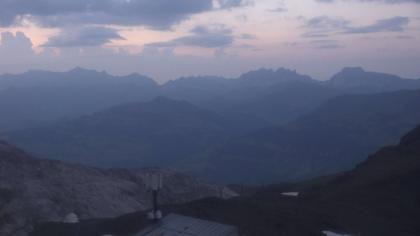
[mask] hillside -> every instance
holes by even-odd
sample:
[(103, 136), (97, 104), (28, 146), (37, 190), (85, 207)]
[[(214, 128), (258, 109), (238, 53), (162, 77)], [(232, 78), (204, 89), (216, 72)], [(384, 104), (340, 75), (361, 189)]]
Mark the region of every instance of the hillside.
[(149, 102), (128, 104), (115, 107), (76, 119), (45, 126), (8, 133), (7, 137), (9, 141), (30, 152), (43, 157), (90, 164), (90, 165), (111, 167), (174, 166), (183, 159), (192, 158), (216, 146), (222, 145), (228, 138), (257, 130), (267, 125), (265, 121), (256, 118), (234, 113), (220, 114), (204, 110), (184, 101), (172, 100), (161, 96)]
[[(419, 235), (420, 191), (417, 183), (420, 176), (420, 125), (404, 137), (398, 145), (386, 147), (375, 153), (353, 170), (323, 179), (314, 179), (308, 186), (308, 183), (279, 186), (265, 186), (251, 196), (234, 198), (226, 200), (211, 198), (203, 199), (184, 204), (163, 206), (163, 212), (168, 213), (173, 212), (238, 226), (242, 234), (253, 236), (265, 235), (269, 236), (286, 235), (295, 236), (324, 235), (323, 230), (342, 234), (379, 236), (386, 235), (412, 236)], [(55, 234), (65, 235), (76, 228), (80, 229), (81, 234), (88, 232), (93, 233), (111, 233), (117, 236), (129, 235), (141, 229), (142, 224), (146, 224), (145, 212), (138, 212), (112, 219), (104, 219), (96, 221), (88, 221), (73, 225), (66, 225), (51, 223), (45, 223), (39, 224), (31, 236), (47, 236)], [(284, 191), (297, 191), (299, 187), (300, 193), (298, 197), (284, 196)]]
[(1, 114), (0, 121), (0, 131), (8, 131), (51, 122), (60, 119), (66, 119), (73, 118), (124, 103), (147, 100), (157, 95), (158, 85), (151, 79), (147, 77), (135, 74), (124, 76), (112, 76), (104, 72), (99, 72), (80, 68), (76, 68), (70, 71), (64, 72), (32, 71), (18, 75), (4, 75), (0, 76), (0, 110)]
[(389, 74), (374, 72), (366, 71), (360, 67), (348, 67), (333, 76), (330, 80), (324, 83), (328, 86), (337, 89), (344, 89), (349, 92), (356, 93), (372, 93), (379, 92), (394, 91), (406, 89), (420, 89), (420, 80), (416, 79), (405, 79), (398, 76)]
[[(36, 222), (48, 220), (60, 221), (69, 213), (74, 212), (82, 218), (103, 217), (111, 217), (149, 208), (151, 204), (150, 192), (146, 189), (145, 180), (148, 173), (158, 171), (163, 174), (164, 187), (160, 196), (162, 202), (171, 203), (188, 201), (208, 196), (220, 196), (220, 187), (208, 184), (188, 176), (176, 172), (165, 170), (142, 169), (138, 170), (108, 170), (92, 168), (55, 161), (38, 159), (29, 156), (23, 151), (0, 140), (0, 234), (24, 235)], [(224, 197), (232, 196), (233, 192), (226, 188)]]
[[(200, 200), (180, 206), (169, 207), (167, 211), (173, 211), (185, 214), (206, 218), (239, 226), (248, 235), (324, 235), (320, 232), (326, 230), (334, 232), (355, 235), (370, 235), (374, 236), (389, 235), (414, 236), (420, 234), (420, 228), (418, 224), (420, 220), (420, 190), (417, 185), (420, 177), (420, 125), (416, 128), (403, 137), (398, 145), (382, 148), (352, 170), (324, 180), (314, 179), (310, 185), (304, 184), (286, 185), (282, 187), (270, 186), (264, 187), (251, 197), (227, 200), (208, 199)], [(282, 192), (292, 192), (301, 191), (298, 197), (283, 196)]]
[[(333, 98), (314, 111), (285, 126), (268, 128), (231, 140), (221, 148), (207, 155), (207, 164), (196, 173), (206, 173), (208, 178), (230, 183), (234, 182), (239, 183), (244, 182), (258, 184), (265, 182), (298, 180), (331, 173), (353, 168), (356, 164), (364, 160), (366, 156), (384, 145), (389, 145), (397, 143), (400, 136), (407, 132), (420, 122), (420, 111), (417, 106), (420, 102), (420, 90), (412, 91), (402, 91), (368, 95), (347, 95)], [(252, 177), (247, 173), (253, 173)]]

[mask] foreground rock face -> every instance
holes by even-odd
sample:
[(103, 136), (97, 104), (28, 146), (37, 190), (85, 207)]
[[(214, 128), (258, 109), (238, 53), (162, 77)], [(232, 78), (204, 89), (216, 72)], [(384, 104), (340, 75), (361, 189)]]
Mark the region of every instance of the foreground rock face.
[[(142, 169), (137, 171), (121, 170), (106, 170), (55, 161), (32, 158), (21, 150), (0, 141), (0, 235), (25, 235), (37, 221), (61, 221), (67, 213), (75, 212), (80, 218), (111, 217), (139, 210), (144, 210), (150, 207), (150, 193), (147, 189), (145, 182), (148, 173), (158, 171), (163, 174), (164, 187), (160, 193), (161, 203), (178, 203), (210, 196), (220, 196), (222, 191), (220, 187), (204, 183), (198, 180), (182, 174), (167, 170)], [(235, 195), (231, 190), (223, 189), (224, 197), (229, 197)]]

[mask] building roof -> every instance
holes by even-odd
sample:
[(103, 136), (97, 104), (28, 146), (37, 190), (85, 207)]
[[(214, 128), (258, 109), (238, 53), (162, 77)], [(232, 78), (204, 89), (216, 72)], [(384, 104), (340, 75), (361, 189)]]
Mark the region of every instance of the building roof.
[(208, 221), (190, 217), (174, 214), (170, 214), (165, 217), (157, 224), (149, 227), (134, 235), (135, 236), (233, 236), (238, 235), (237, 233), (238, 231), (236, 227), (219, 223)]

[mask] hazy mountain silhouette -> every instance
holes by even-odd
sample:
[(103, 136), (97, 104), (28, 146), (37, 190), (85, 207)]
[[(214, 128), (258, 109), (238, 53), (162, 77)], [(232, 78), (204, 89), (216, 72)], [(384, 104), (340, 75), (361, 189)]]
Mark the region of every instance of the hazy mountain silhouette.
[(336, 96), (346, 94), (373, 93), (406, 89), (420, 89), (420, 80), (406, 79), (393, 75), (366, 71), (361, 68), (345, 68), (327, 81), (323, 82), (315, 80), (308, 76), (299, 74), (295, 71), (281, 68), (277, 70), (261, 69), (246, 73), (235, 79), (226, 79), (218, 77), (189, 77), (169, 82), (162, 87), (162, 93), (169, 97), (187, 100), (192, 103), (216, 111), (234, 111), (260, 117), (274, 124), (283, 124), (292, 121), (298, 117), (311, 111), (327, 100)]
[(0, 76), (0, 110), (3, 114), (0, 118), (0, 131), (11, 130), (32, 126), (61, 119), (70, 119), (114, 106), (130, 102), (147, 101), (161, 95), (175, 99), (185, 100), (200, 107), (218, 112), (235, 112), (258, 117), (274, 124), (284, 124), (316, 108), (328, 99), (341, 94), (358, 93), (369, 93), (420, 88), (420, 80), (403, 79), (397, 76), (371, 72), (367, 72), (360, 68), (347, 68), (336, 75), (329, 81), (321, 82), (291, 70), (281, 68), (276, 70), (266, 69), (260, 69), (246, 73), (235, 79), (229, 79), (211, 76), (181, 78), (159, 86), (150, 78), (136, 74), (125, 76), (113, 76), (106, 73), (79, 68), (66, 72), (31, 71), (17, 75), (8, 74)]
[[(66, 73), (45, 72), (31, 72), (41, 81), (45, 79), (62, 81), (51, 87), (46, 86), (54, 83), (44, 82), (42, 88), (18, 85), (0, 92), (0, 104), (5, 113), (0, 119), (4, 128), (22, 127), (24, 123), (32, 124), (36, 121), (49, 121), (62, 116), (73, 117), (109, 107), (113, 104), (141, 100), (162, 94), (187, 100), (191, 103), (170, 100), (160, 97), (150, 102), (123, 105), (82, 117), (8, 133), (10, 140), (32, 152), (47, 157), (105, 166), (158, 165), (179, 167), (189, 171), (196, 171), (211, 178), (227, 182), (252, 182), (290, 180), (300, 179), (350, 168), (362, 160), (366, 155), (382, 145), (395, 143), (398, 137), (411, 128), (420, 120), (417, 107), (419, 100), (418, 90), (368, 95), (339, 95), (349, 93), (371, 93), (383, 90), (392, 90), (414, 84), (419, 81), (402, 79), (396, 76), (364, 71), (360, 68), (346, 68), (330, 81), (320, 82), (286, 69), (272, 70), (262, 69), (244, 74), (239, 79), (226, 79), (218, 77), (184, 78), (159, 86), (149, 79), (136, 75), (121, 77), (113, 77), (104, 73), (77, 68)], [(268, 120), (272, 124), (290, 124), (257, 130), (269, 126)], [(74, 83), (78, 86), (69, 86), (62, 83)], [(256, 133), (244, 135), (252, 130)], [(388, 86), (379, 86), (382, 82)], [(97, 82), (90, 84), (90, 80)]]
[(348, 92), (365, 93), (392, 91), (406, 89), (420, 89), (420, 80), (406, 79), (393, 75), (383, 73), (371, 72), (366, 71), (360, 67), (347, 67), (340, 72), (333, 76), (330, 80), (326, 82), (329, 87), (348, 90)]
[(207, 158), (208, 165), (202, 165), (204, 169), (197, 171), (206, 174), (210, 178), (231, 182), (250, 182), (257, 183), (277, 181), (290, 181), (334, 172), (351, 168), (362, 160), (370, 153), (382, 146), (396, 143), (399, 137), (420, 122), (420, 110), (418, 106), (420, 102), (420, 90), (410, 90), (368, 95), (344, 95), (330, 100), (314, 111), (285, 126), (268, 128), (239, 138), (232, 139), (223, 147), (209, 154)]
[(0, 77), (0, 111), (2, 115), (0, 117), (0, 131), (17, 129), (45, 122), (49, 122), (63, 118), (73, 118), (85, 114), (107, 108), (111, 106), (129, 102), (145, 100), (156, 96), (158, 86), (152, 79), (136, 74), (125, 76), (112, 76), (104, 72), (99, 72), (78, 68), (76, 68), (68, 72), (31, 71), (20, 75), (4, 75)]
[(264, 69), (248, 72), (235, 79), (226, 79), (218, 77), (198, 77), (184, 78), (166, 83), (162, 88), (162, 93), (170, 97), (184, 99), (207, 109), (219, 112), (233, 111), (256, 116), (276, 124), (280, 124), (289, 121), (319, 105), (327, 99), (337, 95), (337, 91), (327, 88), (317, 81), (308, 76), (299, 74), (295, 71), (281, 68), (277, 70)]
[(80, 67), (76, 67), (69, 71), (65, 72), (57, 72), (34, 70), (21, 74), (8, 74), (0, 75), (0, 89), (12, 88), (29, 87), (35, 88), (44, 87), (50, 88), (54, 87), (58, 88), (66, 86), (77, 86), (81, 87), (86, 86), (99, 86), (105, 84), (115, 85), (122, 84), (136, 85), (152, 87), (157, 85), (151, 78), (137, 74), (132, 74), (124, 76), (113, 76), (104, 71), (100, 72), (93, 70), (85, 69)]
[(314, 111), (284, 126), (269, 126), (257, 118), (236, 114), (219, 114), (201, 109), (184, 101), (177, 101), (161, 97), (146, 103), (135, 103), (116, 107), (84, 117), (47, 126), (8, 133), (10, 141), (34, 153), (45, 157), (105, 166), (138, 166), (151, 165), (175, 167), (187, 171), (192, 171), (202, 176), (226, 183), (237, 182), (258, 183), (297, 180), (344, 170), (351, 168), (361, 161), (370, 153), (382, 146), (396, 143), (401, 135), (416, 125), (420, 120), (420, 110), (416, 109), (420, 103), (420, 90), (406, 90), (368, 95), (343, 95), (330, 100)]
[(54, 159), (73, 161), (103, 166), (122, 166), (126, 167), (151, 166), (171, 166), (183, 159), (194, 157), (215, 146), (221, 145), (230, 137), (257, 130), (267, 125), (264, 121), (255, 118), (233, 113), (225, 114), (220, 114), (204, 110), (184, 101), (177, 101), (162, 97), (159, 97), (149, 102), (128, 104), (115, 107), (73, 120), (61, 122), (51, 125), (18, 131), (8, 134), (10, 141), (38, 155)]

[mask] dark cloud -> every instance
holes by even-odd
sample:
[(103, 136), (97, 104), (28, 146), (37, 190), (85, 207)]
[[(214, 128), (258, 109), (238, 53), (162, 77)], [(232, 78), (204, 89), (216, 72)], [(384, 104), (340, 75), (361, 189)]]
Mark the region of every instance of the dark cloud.
[(351, 23), (350, 22), (341, 18), (336, 18), (325, 16), (320, 16), (312, 18), (311, 18), (305, 22), (305, 27), (314, 29), (327, 31), (344, 28), (349, 27), (347, 26)]
[(318, 49), (334, 49), (343, 48), (345, 47), (343, 44), (336, 40), (330, 39), (317, 39), (319, 40), (301, 41), (289, 42), (285, 44), (285, 46), (290, 47), (309, 48), (307, 47)]
[(194, 28), (190, 31), (191, 35), (180, 37), (170, 41), (154, 43), (146, 45), (148, 47), (162, 48), (184, 46), (191, 46), (207, 48), (218, 48), (225, 47), (231, 45), (234, 41), (234, 37), (232, 34), (232, 30), (223, 25), (214, 25), (210, 26), (198, 26)]
[(350, 24), (350, 22), (341, 18), (337, 17), (319, 16), (308, 19), (301, 19), (305, 22), (304, 23), (303, 27), (307, 29), (308, 31), (303, 34), (304, 37), (316, 38), (325, 37), (329, 36), (332, 33), (346, 29)]
[(370, 33), (383, 32), (400, 32), (404, 31), (404, 26), (408, 25), (410, 21), (409, 17), (405, 17), (398, 16), (392, 18), (380, 20), (371, 25), (359, 27), (348, 26), (343, 33), (350, 34)]
[(353, 26), (350, 21), (345, 20), (341, 18), (335, 18), (324, 16), (320, 16), (305, 20), (304, 28), (310, 29), (302, 35), (305, 37), (325, 37), (329, 36), (333, 34), (364, 34), (368, 33), (391, 32), (400, 32), (404, 31), (404, 28), (411, 20), (407, 17), (398, 16), (386, 19), (382, 19), (377, 21), (372, 24), (364, 26)]
[(111, 42), (113, 40), (119, 39), (123, 39), (118, 33), (115, 29), (108, 28), (104, 27), (85, 27), (78, 29), (70, 29), (62, 31), (62, 33), (56, 36), (49, 39), (47, 43), (42, 46), (49, 47), (85, 47), (100, 46), (107, 43)]
[[(58, 27), (71, 24), (103, 24), (126, 25), (141, 25), (150, 27), (163, 29), (168, 28), (174, 24), (186, 19), (193, 14), (214, 10), (213, 0), (52, 0), (2, 0), (0, 3), (0, 25), (5, 26), (9, 26), (13, 24), (18, 24), (24, 19), (29, 19), (38, 23), (44, 26)], [(236, 7), (241, 5), (243, 0), (218, 0), (221, 9)]]

